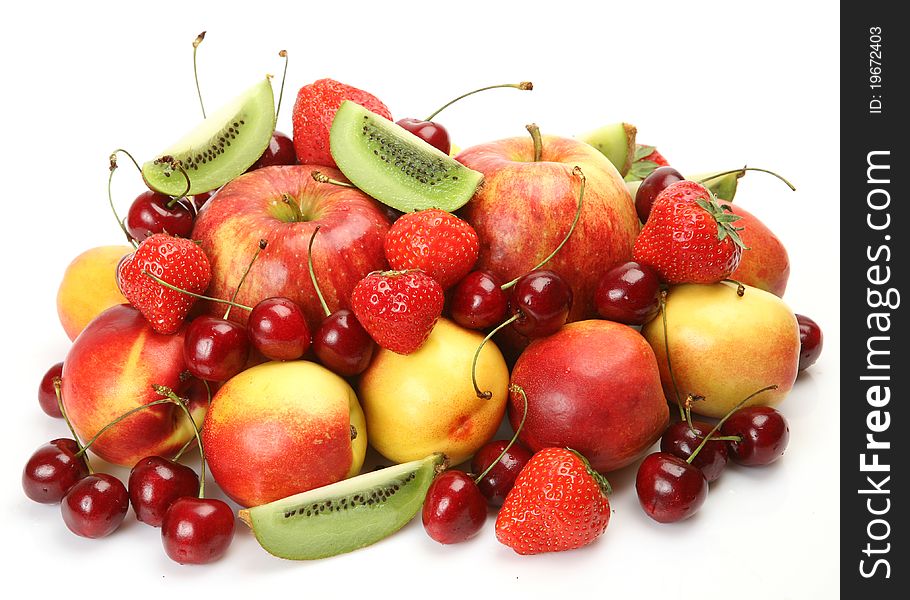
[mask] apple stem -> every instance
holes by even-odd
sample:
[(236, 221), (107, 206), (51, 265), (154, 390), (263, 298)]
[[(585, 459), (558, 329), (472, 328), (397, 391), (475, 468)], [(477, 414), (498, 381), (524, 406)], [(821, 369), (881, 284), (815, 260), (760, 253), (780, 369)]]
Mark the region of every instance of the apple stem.
[(207, 31), (203, 31), (193, 40), (193, 68), (197, 94), (204, 119), (207, 118), (200, 87), (199, 82), (197, 66), (197, 49), (204, 39)]
[(523, 414), (521, 420), (510, 441), (500, 454), (482, 473), (475, 477), (474, 481), (478, 484), (492, 469), (496, 465), (500, 462), (508, 451), (515, 443), (525, 423), (528, 411), (528, 402), (526, 394), (522, 387), (512, 383), (509, 387), (509, 392), (518, 393), (522, 396), (523, 402)]
[[(586, 178), (580, 167), (576, 166), (572, 169), (572, 174), (581, 180), (576, 211), (574, 218), (566, 235), (557, 247), (544, 259), (529, 271), (534, 271), (542, 267), (554, 257), (562, 248), (567, 242), (572, 235), (580, 218), (582, 209), (586, 183)], [(522, 275), (502, 285), (501, 288), (504, 292), (514, 286), (523, 275)]]
[[(176, 395), (173, 390), (167, 387), (153, 384), (153, 389), (159, 394), (165, 397), (164, 402), (171, 402), (179, 406), (191, 423), (195, 437), (200, 453), (200, 483), (198, 495), (199, 499), (204, 498), (206, 467), (204, 448), (197, 424), (186, 404), (185, 400)], [(154, 402), (147, 405), (151, 406)]]
[[(195, 444), (196, 442), (195, 438), (190, 438), (183, 446), (174, 456), (171, 460), (174, 462), (176, 462), (181, 458), (191, 445)], [(200, 380), (204, 385), (206, 389), (207, 393), (207, 406), (211, 404), (212, 396), (211, 392), (211, 388), (208, 381), (204, 380)]]
[(314, 180), (320, 183), (325, 183), (343, 187), (352, 188), (356, 189), (356, 186), (352, 184), (347, 182), (343, 182), (329, 177), (320, 171), (313, 171), (311, 175)]
[(109, 156), (109, 178), (107, 188), (109, 203), (112, 212), (127, 240), (134, 248), (138, 248), (138, 244), (128, 232), (123, 220), (119, 216), (114, 205), (111, 188), (114, 173), (118, 167), (116, 156), (118, 152), (124, 154), (129, 157), (139, 171), (141, 172), (141, 169), (136, 161), (128, 151), (121, 149), (117, 149)]
[(739, 173), (743, 174), (747, 171), (754, 171), (766, 173), (772, 175), (780, 180), (788, 186), (792, 191), (796, 191), (795, 186), (782, 176), (772, 171), (765, 169), (746, 166), (742, 168), (718, 173), (695, 182), (701, 184), (728, 175)]
[(483, 87), (461, 95), (448, 102), (427, 117), (424, 121), (430, 121), (446, 108), (462, 99), (477, 93), (488, 90), (500, 88), (512, 88), (526, 91), (533, 90), (533, 86), (532, 82), (525, 81), (517, 84), (502, 84)]
[(744, 284), (740, 281), (729, 278), (723, 280), (724, 282), (734, 284), (737, 286), (737, 291), (736, 289), (737, 296), (742, 297), (744, 296), (746, 290)]
[(472, 361), (472, 381), (475, 392), (478, 398), (483, 399), (490, 399), (493, 394), (489, 391), (481, 391), (478, 385), (476, 375), (476, 368), (479, 356), (482, 349), (489, 340), (497, 333), (505, 327), (519, 319), (521, 315), (520, 312), (513, 315), (508, 319), (493, 329), (482, 341), (475, 351)]
[(316, 292), (318, 299), (326, 317), (330, 316), (331, 312), (328, 307), (320, 288), (314, 271), (313, 261), (312, 258), (313, 246), (316, 235), (321, 230), (321, 225), (317, 225), (309, 240), (308, 251), (308, 267), (310, 278)]
[(532, 138), (534, 153), (534, 162), (540, 162), (542, 157), (542, 140), (538, 124), (532, 123), (525, 126), (528, 132), (529, 132)]
[(260, 239), (258, 246), (252, 258), (248, 264), (237, 286), (234, 291), (227, 309), (223, 316), (223, 320), (228, 320), (231, 310), (235, 305), (235, 301), (244, 282), (253, 265), (258, 257), (261, 251), (267, 247), (267, 241), (264, 239)]
[(76, 454), (76, 456), (84, 455), (87, 450), (105, 433), (110, 429), (133, 414), (153, 406), (172, 402), (170, 399), (161, 399), (131, 409), (120, 415), (99, 430)]
[(147, 271), (143, 270), (142, 273), (162, 285), (168, 288), (196, 298), (221, 303), (226, 304), (248, 311), (252, 311), (254, 308), (235, 302), (231, 301), (207, 296), (188, 291), (171, 284), (152, 274)]
[[(729, 418), (734, 413), (745, 405), (748, 401), (762, 393), (779, 388), (777, 384), (772, 384), (754, 392), (741, 401), (727, 412), (724, 416), (704, 438), (692, 453), (686, 460), (690, 465), (697, 455), (710, 439), (712, 439), (712, 435), (718, 431)], [(742, 439), (737, 436), (726, 436), (722, 439), (728, 439), (733, 438), (734, 442)]]
[(662, 289), (660, 297), (660, 308), (662, 319), (665, 349), (665, 353), (667, 361), (668, 370), (670, 374), (678, 407), (680, 412), (680, 418), (684, 420), (686, 418), (684, 409), (675, 375), (670, 358), (670, 351), (668, 339), (667, 310), (666, 312), (668, 290)]
[(62, 386), (62, 380), (59, 376), (55, 376), (52, 380), (55, 392), (57, 404), (63, 418), (73, 437), (79, 452), (83, 453), (85, 463), (89, 473), (93, 475), (94, 471), (88, 457), (84, 452), (85, 447), (82, 443), (73, 426), (69, 418), (63, 401)]
[(285, 58), (284, 68), (281, 83), (279, 97), (276, 109), (275, 117), (276, 121), (280, 112), (283, 96), (289, 59), (288, 54), (286, 50), (282, 50), (278, 52), (279, 57)]

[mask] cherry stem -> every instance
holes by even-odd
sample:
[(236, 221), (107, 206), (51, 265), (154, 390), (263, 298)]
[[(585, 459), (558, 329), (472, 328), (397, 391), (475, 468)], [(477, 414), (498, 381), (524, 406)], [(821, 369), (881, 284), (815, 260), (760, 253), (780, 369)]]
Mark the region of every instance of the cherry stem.
[(177, 291), (186, 295), (200, 299), (226, 304), (248, 311), (252, 311), (254, 308), (235, 302), (231, 301), (207, 296), (188, 291), (171, 284), (152, 274), (147, 271), (143, 270), (142, 273), (143, 274), (160, 284), (170, 289)]
[(542, 155), (542, 140), (538, 124), (532, 123), (525, 126), (528, 132), (529, 132), (532, 138), (534, 153), (534, 162), (540, 162)]
[[(586, 179), (580, 167), (574, 166), (572, 173), (573, 175), (579, 177), (581, 181), (576, 212), (572, 223), (566, 235), (557, 247), (544, 259), (530, 270), (535, 271), (543, 266), (553, 258), (562, 248), (566, 244), (573, 233), (579, 220), (582, 209), (586, 182)], [(503, 291), (507, 290), (514, 286), (523, 275), (522, 275), (500, 286)]]
[(275, 117), (277, 122), (278, 115), (279, 115), (282, 102), (289, 60), (287, 50), (282, 50), (277, 54), (281, 57), (285, 59), (284, 68), (281, 83), (279, 97), (276, 109)]
[(739, 173), (743, 174), (747, 171), (754, 171), (766, 173), (772, 175), (780, 180), (788, 186), (792, 191), (796, 191), (795, 186), (782, 176), (772, 171), (766, 169), (751, 167), (744, 167), (740, 169), (731, 170), (715, 174), (695, 182), (701, 184), (727, 175)]
[(133, 414), (146, 409), (150, 407), (172, 402), (170, 399), (163, 399), (144, 404), (129, 410), (119, 416), (100, 429), (76, 454), (76, 456), (83, 455), (103, 434), (116, 425)]
[(153, 385), (153, 389), (159, 394), (166, 397), (164, 402), (172, 402), (180, 407), (191, 423), (200, 453), (200, 483), (198, 495), (200, 499), (205, 497), (204, 495), (206, 467), (204, 449), (198, 426), (195, 421), (185, 402), (169, 388), (165, 386)]
[[(62, 380), (59, 376), (55, 376), (52, 380), (55, 392), (57, 404), (62, 416), (70, 431), (77, 446), (78, 452), (84, 452), (84, 447), (71, 422), (63, 402), (62, 387)], [(88, 456), (84, 454), (84, 461), (90, 474), (95, 473), (91, 465)]]
[(107, 188), (109, 205), (119, 225), (127, 240), (135, 249), (139, 246), (127, 230), (123, 220), (121, 220), (115, 208), (112, 196), (112, 181), (114, 173), (118, 167), (116, 157), (117, 153), (122, 153), (129, 157), (141, 174), (141, 169), (136, 161), (130, 153), (122, 149), (117, 149), (109, 156), (109, 178)]
[(665, 353), (667, 361), (668, 370), (670, 374), (676, 398), (680, 413), (680, 418), (684, 420), (686, 417), (674, 371), (672, 367), (668, 338), (668, 332), (666, 302), (668, 292), (665, 290), (661, 290), (660, 301), (660, 307), (662, 318), (663, 329), (665, 348)]
[(196, 56), (197, 58), (197, 49), (204, 39), (207, 31), (203, 31), (193, 40), (193, 64), (194, 76), (197, 92), (197, 94), (204, 119), (207, 118), (199, 83)]
[(528, 411), (528, 402), (526, 394), (522, 387), (512, 383), (509, 387), (510, 392), (518, 393), (522, 396), (523, 402), (523, 415), (520, 422), (511, 439), (507, 445), (496, 459), (479, 475), (473, 480), (478, 484), (492, 469), (496, 465), (500, 462), (511, 447), (513, 446), (524, 426)]
[(320, 171), (313, 171), (311, 175), (314, 180), (320, 183), (325, 183), (343, 187), (352, 188), (356, 188), (356, 186), (350, 183), (340, 181), (329, 177)]
[[(773, 384), (760, 389), (754, 392), (741, 401), (727, 412), (724, 416), (704, 438), (692, 453), (686, 460), (690, 465), (697, 455), (706, 444), (712, 437), (734, 413), (745, 405), (748, 401), (762, 393), (779, 388), (777, 384)], [(725, 439), (734, 438), (734, 441), (741, 438), (738, 436), (725, 436)]]
[(318, 298), (326, 317), (330, 316), (331, 312), (328, 307), (320, 288), (317, 279), (315, 275), (312, 257), (313, 246), (316, 235), (321, 230), (321, 225), (318, 225), (311, 236), (308, 247), (308, 268), (310, 277)]
[(533, 84), (527, 81), (516, 84), (502, 84), (483, 87), (467, 93), (463, 94), (448, 102), (427, 117), (424, 121), (430, 121), (446, 108), (464, 98), (483, 91), (500, 88), (513, 88), (526, 91), (533, 90)]
[(260, 239), (258, 246), (252, 258), (246, 268), (231, 298), (227, 309), (223, 316), (223, 320), (228, 320), (231, 310), (235, 305), (235, 302), (240, 290), (252, 267), (262, 250), (264, 250), (267, 246), (267, 241), (264, 239)]
[(171, 168), (180, 172), (184, 177), (186, 181), (186, 187), (180, 196), (172, 197), (167, 206), (170, 207), (187, 197), (191, 188), (191, 182), (187, 172), (180, 161), (170, 156), (166, 156), (159, 159), (156, 162), (164, 163), (170, 165)]
[(475, 392), (478, 398), (483, 399), (490, 399), (493, 394), (489, 391), (481, 391), (478, 385), (476, 375), (476, 368), (479, 356), (482, 349), (489, 340), (497, 333), (505, 327), (519, 319), (522, 313), (518, 312), (492, 330), (482, 341), (475, 351), (472, 362), (472, 381)]
[[(191, 445), (195, 444), (196, 442), (195, 438), (190, 438), (183, 446), (174, 456), (171, 460), (174, 462), (176, 462), (181, 458)], [(206, 389), (207, 393), (207, 405), (210, 405), (212, 397), (211, 390), (209, 383), (205, 380), (200, 380), (204, 385)]]

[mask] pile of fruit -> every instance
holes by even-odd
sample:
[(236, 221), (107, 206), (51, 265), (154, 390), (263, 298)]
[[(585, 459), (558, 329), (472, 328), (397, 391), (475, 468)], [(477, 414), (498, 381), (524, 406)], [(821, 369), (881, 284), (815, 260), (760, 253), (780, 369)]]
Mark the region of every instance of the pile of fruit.
[[(788, 423), (775, 408), (822, 351), (821, 329), (782, 303), (790, 265), (782, 242), (756, 217), (731, 203), (746, 168), (684, 177), (653, 147), (636, 144), (636, 128), (621, 122), (577, 138), (542, 135), (534, 124), (525, 135), (453, 151), (447, 130), (433, 118), (392, 121), (389, 109), (372, 94), (327, 78), (301, 87), (293, 109), (293, 137), (274, 131), (277, 116), (271, 80), (258, 82), (168, 149), (141, 165), (122, 150), (111, 156), (111, 178), (121, 151), (137, 166), (148, 189), (137, 196), (120, 225), (130, 245), (90, 249), (68, 267), (58, 293), (59, 320), (74, 343), (64, 361), (50, 368), (40, 384), (39, 401), (46, 414), (64, 419), (72, 434), (39, 447), (22, 472), (25, 494), (36, 502), (59, 503), (66, 526), (81, 537), (102, 538), (119, 528), (131, 504), (138, 520), (160, 529), (166, 554), (179, 563), (211, 563), (228, 551), (238, 517), (268, 552), (287, 559), (317, 559), (365, 547), (397, 531), (420, 512), (427, 535), (444, 545), (467, 540), (481, 531), (491, 506), (497, 510), (495, 537), (522, 555), (584, 547), (606, 531), (611, 515), (607, 473), (639, 462), (635, 488), (645, 515), (664, 523), (694, 515), (730, 459), (743, 466), (767, 465), (782, 456), (788, 442)], [(128, 483), (92, 469), (88, 450), (109, 463), (131, 467)], [(360, 475), (368, 444), (395, 465)], [(205, 495), (206, 470), (241, 510)], [(511, 439), (493, 440), (505, 417), (515, 433)], [(199, 449), (199, 473), (179, 459)], [(533, 89), (523, 82), (485, 88)]]

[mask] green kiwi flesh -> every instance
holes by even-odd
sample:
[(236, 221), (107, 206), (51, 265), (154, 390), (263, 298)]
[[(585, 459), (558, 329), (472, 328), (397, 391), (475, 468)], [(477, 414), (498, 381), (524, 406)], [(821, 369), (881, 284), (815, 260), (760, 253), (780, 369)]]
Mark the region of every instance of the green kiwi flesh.
[(370, 196), (391, 207), (404, 212), (434, 208), (451, 211), (458, 209), (470, 200), (483, 178), (481, 174), (464, 166), (421, 139), (394, 123), (351, 101), (344, 101), (335, 116), (330, 131), (330, 148), (332, 156), (339, 168), (354, 185)]
[(251, 527), (261, 546), (271, 554), (285, 559), (308, 560), (328, 557), (352, 551), (373, 544), (397, 531), (411, 520), (420, 509), (432, 480), (445, 461), (443, 454), (434, 454), (423, 459), (385, 468), (259, 506), (240, 511), (239, 517)]
[(581, 135), (576, 138), (592, 146), (609, 159), (619, 172), (621, 176), (625, 177), (631, 167), (634, 157), (637, 130), (635, 126), (627, 123), (613, 123)]
[[(693, 181), (703, 181), (705, 186), (713, 192), (718, 199), (728, 201), (733, 201), (738, 187), (738, 181), (747, 171), (741, 170), (736, 172), (717, 171), (697, 174), (687, 175), (685, 179)], [(642, 180), (631, 182), (627, 181), (625, 185), (634, 199)], [(718, 173), (725, 173), (727, 174), (711, 179), (707, 179)]]
[(142, 174), (148, 186), (155, 191), (172, 196), (179, 196), (186, 191), (186, 180), (182, 172), (174, 166), (174, 161), (178, 161), (190, 178), (189, 196), (218, 188), (244, 172), (262, 155), (269, 143), (275, 127), (275, 109), (273, 93), (270, 81), (266, 78), (249, 88), (229, 103), (210, 115), (193, 130), (154, 159), (145, 163), (142, 168)]

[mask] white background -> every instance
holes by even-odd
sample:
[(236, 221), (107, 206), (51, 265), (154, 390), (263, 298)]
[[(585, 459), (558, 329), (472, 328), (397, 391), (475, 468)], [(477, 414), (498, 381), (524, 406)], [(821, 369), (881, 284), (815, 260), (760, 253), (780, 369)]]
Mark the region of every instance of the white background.
[[(2, 566), (6, 590), (18, 584), (42, 597), (69, 592), (146, 597), (290, 596), (519, 597), (563, 597), (582, 590), (610, 598), (832, 598), (838, 577), (838, 145), (838, 17), (835, 6), (793, 2), (732, 3), (650, 2), (638, 3), (504, 2), (325, 3), (211, 2), (19, 3), (5, 10), (0, 38), (2, 74), (3, 289), (3, 385)], [(55, 291), (67, 262), (86, 248), (123, 241), (106, 204), (107, 156), (120, 145), (144, 161), (200, 120), (191, 67), (191, 40), (204, 28), (209, 34), (199, 51), (200, 81), (210, 110), (268, 72), (281, 74), (278, 50), (287, 49), (292, 59), (279, 128), (290, 134), (290, 111), (298, 87), (319, 77), (332, 77), (374, 92), (396, 117), (423, 117), (451, 97), (483, 85), (531, 79), (537, 88), (531, 94), (502, 89), (466, 100), (440, 115), (461, 147), (524, 132), (523, 125), (536, 120), (544, 132), (571, 135), (620, 119), (637, 124), (640, 142), (654, 143), (684, 173), (751, 165), (773, 168), (796, 182), (797, 194), (761, 174), (750, 174), (741, 183), (737, 202), (761, 217), (788, 245), (793, 266), (786, 301), (822, 324), (826, 337), (824, 356), (780, 407), (791, 423), (791, 443), (783, 461), (757, 471), (732, 467), (712, 489), (702, 512), (687, 522), (668, 526), (651, 523), (636, 504), (633, 467), (612, 475), (614, 516), (605, 535), (589, 548), (555, 555), (520, 557), (495, 541), (492, 516), (476, 540), (443, 548), (426, 537), (418, 520), (377, 546), (321, 562), (300, 564), (274, 559), (261, 550), (242, 524), (226, 559), (209, 567), (182, 567), (166, 559), (156, 530), (137, 523), (131, 512), (121, 530), (105, 540), (85, 540), (68, 533), (55, 506), (35, 505), (23, 497), (19, 481), (22, 466), (36, 446), (67, 433), (62, 422), (46, 418), (36, 403), (36, 387), (47, 366), (63, 358), (69, 345), (55, 313)], [(122, 214), (143, 185), (123, 160), (114, 191)]]

